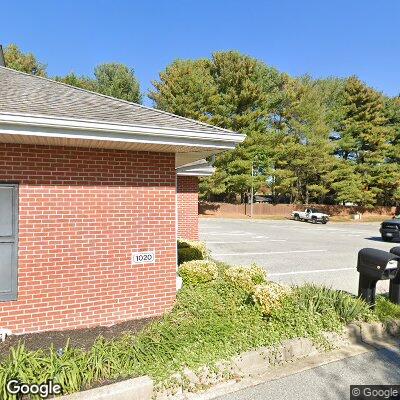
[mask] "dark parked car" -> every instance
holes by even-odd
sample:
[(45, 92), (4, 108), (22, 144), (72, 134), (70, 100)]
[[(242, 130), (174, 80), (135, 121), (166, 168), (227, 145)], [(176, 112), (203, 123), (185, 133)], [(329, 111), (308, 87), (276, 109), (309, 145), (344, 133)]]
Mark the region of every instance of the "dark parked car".
[(256, 203), (272, 203), (273, 201), (273, 200), (272, 196), (264, 195), (254, 195), (253, 202)]
[(382, 240), (387, 241), (391, 241), (394, 239), (399, 239), (400, 237), (400, 219), (395, 218), (397, 219), (387, 220), (383, 222), (382, 222), (380, 230)]

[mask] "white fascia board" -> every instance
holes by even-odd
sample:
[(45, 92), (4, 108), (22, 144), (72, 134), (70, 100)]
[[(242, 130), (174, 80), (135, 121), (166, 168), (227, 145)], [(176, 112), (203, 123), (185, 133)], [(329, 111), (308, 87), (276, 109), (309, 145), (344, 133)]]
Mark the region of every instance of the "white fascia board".
[(215, 171), (215, 168), (213, 171), (209, 170), (187, 171), (189, 172), (178, 172), (177, 175), (180, 176), (190, 176), (205, 177), (212, 176)]
[(136, 126), (125, 124), (118, 124), (47, 117), (5, 113), (0, 113), (0, 133), (12, 135), (19, 135), (90, 140), (153, 144), (164, 145), (195, 147), (202, 147), (212, 149), (226, 150), (235, 148), (238, 144), (244, 141), (245, 136), (240, 134), (235, 133), (223, 132), (219, 133), (166, 128), (158, 127)]

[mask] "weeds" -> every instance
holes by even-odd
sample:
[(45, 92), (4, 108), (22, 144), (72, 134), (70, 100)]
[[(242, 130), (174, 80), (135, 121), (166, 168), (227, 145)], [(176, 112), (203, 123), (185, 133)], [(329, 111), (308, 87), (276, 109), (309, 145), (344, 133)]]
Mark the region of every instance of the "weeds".
[(400, 320), (400, 305), (395, 304), (389, 301), (388, 297), (382, 296), (377, 296), (376, 306), (375, 309), (375, 313), (379, 320), (383, 322), (386, 322), (390, 320)]
[(366, 321), (376, 319), (373, 314), (368, 304), (363, 301), (362, 300), (344, 292), (331, 289), (310, 284), (306, 284), (295, 289), (295, 294), (298, 298), (299, 303), (306, 307), (310, 313), (321, 315), (334, 310), (335, 312), (343, 323), (347, 323), (358, 320), (364, 320)]

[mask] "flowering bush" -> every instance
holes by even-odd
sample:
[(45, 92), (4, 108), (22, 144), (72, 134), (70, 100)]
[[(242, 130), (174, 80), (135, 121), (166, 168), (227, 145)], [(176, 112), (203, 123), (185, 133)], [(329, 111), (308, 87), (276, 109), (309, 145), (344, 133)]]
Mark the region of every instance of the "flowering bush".
[(269, 315), (274, 308), (279, 307), (284, 296), (291, 292), (290, 287), (286, 286), (273, 282), (269, 282), (260, 285), (256, 285), (254, 290), (253, 299), (255, 303), (259, 305), (264, 315)]
[(266, 273), (264, 269), (256, 265), (253, 265), (249, 267), (239, 266), (235, 266), (228, 268), (224, 271), (224, 277), (227, 282), (236, 287), (244, 290), (249, 293), (253, 293), (256, 285), (259, 285), (265, 283), (267, 279)]
[(182, 277), (184, 284), (191, 285), (195, 285), (208, 282), (214, 280), (218, 277), (218, 269), (215, 263), (211, 261), (207, 260), (194, 260), (183, 263), (179, 268), (178, 274)]

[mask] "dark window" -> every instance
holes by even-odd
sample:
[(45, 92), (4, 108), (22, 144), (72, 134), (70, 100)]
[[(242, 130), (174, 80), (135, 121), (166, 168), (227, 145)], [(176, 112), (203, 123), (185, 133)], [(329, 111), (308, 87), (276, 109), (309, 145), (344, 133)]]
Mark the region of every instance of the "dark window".
[(14, 184), (0, 184), (0, 301), (13, 300), (17, 300), (17, 262), (18, 240), (18, 186)]

